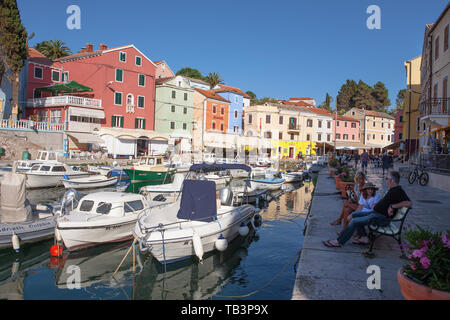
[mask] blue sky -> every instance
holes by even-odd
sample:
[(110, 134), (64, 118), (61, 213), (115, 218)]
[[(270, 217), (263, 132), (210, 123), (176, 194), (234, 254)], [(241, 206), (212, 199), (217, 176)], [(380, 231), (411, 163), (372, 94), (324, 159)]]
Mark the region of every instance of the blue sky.
[[(165, 60), (174, 72), (186, 66), (199, 69), (205, 76), (209, 71), (221, 74), (226, 84), (253, 91), (259, 98), (267, 96), (284, 99), (294, 96), (307, 96), (315, 98), (319, 104), (323, 101), (327, 92), (335, 99), (340, 87), (347, 79), (362, 80), (371, 85), (381, 80), (389, 90), (390, 101), (393, 105), (398, 91), (406, 86), (404, 62), (421, 54), (425, 24), (434, 23), (447, 4), (445, 0), (317, 0), (313, 1), (299, 0), (256, 1), (252, 0), (207, 1), (201, 0), (182, 1), (106, 0), (18, 0), (22, 21), (29, 33), (35, 32), (35, 36), (30, 42), (31, 47), (43, 40), (59, 39), (66, 43), (75, 54), (87, 43), (93, 43), (96, 50), (101, 42), (113, 47), (132, 43), (152, 60)], [(67, 6), (77, 4), (81, 10), (81, 30), (69, 30), (66, 26)], [(369, 30), (365, 24), (370, 15), (365, 10), (373, 3), (381, 8), (381, 30)]]

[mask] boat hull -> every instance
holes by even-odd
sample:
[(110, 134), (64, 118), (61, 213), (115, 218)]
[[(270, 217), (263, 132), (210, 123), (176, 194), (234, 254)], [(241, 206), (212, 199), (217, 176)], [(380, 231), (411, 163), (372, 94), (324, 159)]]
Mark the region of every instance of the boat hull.
[(101, 179), (97, 181), (93, 180), (89, 181), (64, 180), (62, 180), (62, 182), (65, 188), (70, 189), (84, 189), (97, 188), (111, 186), (117, 183), (117, 177), (112, 177), (114, 178), (102, 179)]
[[(161, 240), (161, 236), (159, 239), (152, 240), (153, 233), (145, 244), (145, 246), (149, 251), (160, 263), (167, 264), (190, 258), (191, 257), (196, 255), (191, 234), (179, 237), (171, 237), (171, 233), (166, 231), (164, 234), (164, 241)], [(226, 225), (222, 221), (220, 225), (215, 221), (209, 223), (210, 225), (205, 227), (199, 226), (193, 226), (192, 229), (199, 234), (201, 240), (204, 254), (210, 252), (216, 249), (215, 243), (220, 234), (230, 243), (234, 239), (239, 236), (239, 229), (242, 223), (248, 225), (256, 212), (252, 206), (245, 206), (247, 207), (242, 209), (240, 216), (231, 223)], [(152, 231), (159, 236), (160, 231)]]
[(271, 182), (267, 181), (267, 182), (260, 180), (249, 180), (251, 189), (254, 190), (260, 190), (267, 189), (271, 191), (277, 190), (281, 188), (281, 186), (284, 182), (284, 179), (277, 179), (277, 182)]
[(58, 221), (57, 228), (62, 238), (65, 247), (70, 251), (75, 251), (89, 247), (108, 243), (125, 241), (133, 238), (132, 232), (137, 220), (137, 215), (132, 218), (118, 222), (101, 225), (89, 225), (81, 227), (71, 226), (63, 222)]
[(170, 183), (172, 180), (173, 175), (174, 175), (176, 170), (164, 171), (148, 171), (132, 169), (123, 169), (128, 176), (129, 178), (132, 182), (141, 181), (148, 181), (157, 182), (164, 183), (162, 182)]
[(58, 175), (44, 174), (36, 174), (28, 172), (26, 174), (27, 177), (26, 182), (26, 188), (35, 188), (54, 187), (61, 183), (61, 180), (64, 179), (64, 174), (65, 174), (71, 179), (85, 177), (89, 174), (85, 172), (75, 173), (66, 173), (62, 174)]

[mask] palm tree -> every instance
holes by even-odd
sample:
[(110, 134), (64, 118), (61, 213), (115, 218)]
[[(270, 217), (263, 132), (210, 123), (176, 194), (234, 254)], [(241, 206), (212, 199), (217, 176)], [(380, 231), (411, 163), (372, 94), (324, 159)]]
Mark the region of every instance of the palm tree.
[(204, 81), (205, 81), (209, 84), (211, 89), (212, 89), (217, 85), (223, 83), (223, 81), (222, 77), (218, 74), (214, 72), (213, 73), (209, 73), (204, 79)]
[(49, 41), (43, 41), (35, 45), (35, 49), (42, 53), (43, 54), (48, 58), (52, 60), (66, 56), (71, 54), (72, 52), (71, 51), (62, 40), (51, 40)]

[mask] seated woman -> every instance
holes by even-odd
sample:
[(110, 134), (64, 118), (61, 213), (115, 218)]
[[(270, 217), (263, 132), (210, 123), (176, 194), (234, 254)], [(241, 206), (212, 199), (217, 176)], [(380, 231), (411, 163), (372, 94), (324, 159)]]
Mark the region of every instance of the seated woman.
[(353, 198), (349, 198), (348, 201), (344, 202), (341, 212), (337, 220), (333, 221), (330, 225), (340, 225), (343, 219), (344, 223), (344, 229), (347, 224), (347, 216), (358, 208), (358, 201), (360, 197), (361, 188), (364, 186), (366, 177), (363, 172), (360, 171), (356, 173), (354, 181), (355, 182)]

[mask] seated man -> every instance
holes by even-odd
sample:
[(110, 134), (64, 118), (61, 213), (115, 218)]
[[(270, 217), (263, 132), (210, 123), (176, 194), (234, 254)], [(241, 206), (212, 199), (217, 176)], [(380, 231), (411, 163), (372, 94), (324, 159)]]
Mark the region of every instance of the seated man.
[(368, 244), (368, 239), (366, 235), (365, 226), (369, 224), (371, 220), (375, 220), (380, 226), (388, 225), (390, 220), (394, 217), (398, 208), (405, 207), (412, 207), (412, 203), (411, 201), (399, 184), (400, 176), (397, 171), (391, 171), (385, 179), (389, 189), (385, 196), (375, 205), (373, 211), (365, 212), (355, 212), (349, 217), (351, 221), (336, 240), (323, 241), (324, 245), (330, 247), (341, 247), (351, 238), (356, 230), (360, 239), (353, 241), (357, 244)]

